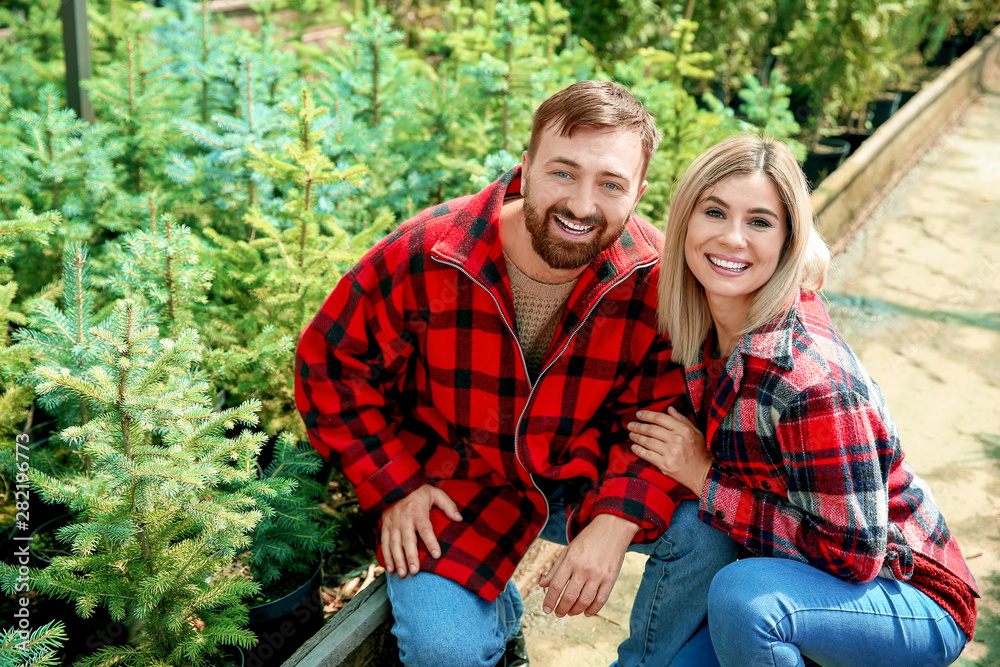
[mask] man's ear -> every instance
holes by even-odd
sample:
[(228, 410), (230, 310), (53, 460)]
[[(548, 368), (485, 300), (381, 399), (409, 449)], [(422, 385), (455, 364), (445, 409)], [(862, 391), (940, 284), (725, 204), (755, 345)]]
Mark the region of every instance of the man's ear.
[(635, 205), (638, 204), (646, 189), (648, 184), (648, 180), (644, 180), (639, 188), (637, 196), (635, 201)]
[(527, 151), (523, 151), (522, 154), (520, 191), (521, 195), (524, 196), (527, 177), (527, 173), (529, 168), (529, 157)]

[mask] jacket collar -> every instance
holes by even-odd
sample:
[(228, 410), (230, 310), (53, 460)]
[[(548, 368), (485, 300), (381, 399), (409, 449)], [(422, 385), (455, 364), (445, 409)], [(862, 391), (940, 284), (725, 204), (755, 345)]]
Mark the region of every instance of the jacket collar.
[(793, 353), (794, 333), (799, 320), (797, 316), (801, 299), (801, 292), (791, 306), (785, 312), (766, 324), (743, 336), (738, 346), (741, 354), (761, 359), (770, 363), (785, 371), (791, 371), (794, 367)]
[[(798, 316), (801, 297), (801, 291), (792, 306), (773, 320), (742, 337), (726, 363), (725, 371), (712, 398), (707, 418), (708, 430), (705, 438), (711, 442), (720, 421), (730, 411), (740, 389), (747, 357), (759, 359), (771, 364), (786, 372), (794, 368), (793, 350), (796, 327), (801, 327)], [(698, 361), (685, 370), (685, 378), (693, 409), (701, 416), (707, 377), (706, 353), (715, 346), (715, 332), (711, 331), (700, 351)]]

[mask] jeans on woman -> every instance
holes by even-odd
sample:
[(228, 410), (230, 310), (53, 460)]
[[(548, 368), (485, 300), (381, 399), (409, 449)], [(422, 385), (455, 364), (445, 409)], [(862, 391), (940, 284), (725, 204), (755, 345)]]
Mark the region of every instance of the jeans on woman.
[[(708, 588), (716, 572), (736, 558), (735, 546), (726, 535), (698, 520), (698, 505), (693, 501), (683, 501), (678, 507), (665, 534), (653, 544), (633, 545), (629, 550), (647, 554), (649, 558), (633, 606), (630, 621), (631, 636), (619, 646), (617, 666), (626, 667), (666, 665), (705, 619)], [(423, 572), (401, 578), (393, 574), (387, 576), (388, 592), (395, 619), (392, 630), (397, 639), (402, 663), (409, 666), (466, 667), (495, 665), (503, 654), (506, 643), (519, 632), (523, 602), (512, 581), (492, 604), (453, 581), (434, 574)], [(550, 505), (550, 518), (541, 535), (543, 539), (566, 544), (565, 511), (556, 498)]]
[(712, 581), (709, 596), (708, 624), (685, 646), (671, 667), (801, 667), (808, 664), (829, 667), (942, 667), (956, 660), (968, 640), (951, 616), (926, 594), (908, 583), (878, 578), (863, 584), (849, 583), (809, 565), (785, 559), (761, 557), (742, 560), (725, 567)]

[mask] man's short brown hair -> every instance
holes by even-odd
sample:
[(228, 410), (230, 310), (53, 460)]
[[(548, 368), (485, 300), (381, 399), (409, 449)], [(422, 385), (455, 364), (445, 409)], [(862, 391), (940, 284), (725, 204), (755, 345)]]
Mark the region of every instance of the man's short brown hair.
[(536, 109), (533, 119), (530, 143), (528, 151), (529, 158), (535, 155), (542, 131), (551, 124), (562, 136), (571, 137), (579, 129), (617, 128), (635, 132), (641, 139), (643, 155), (642, 174), (643, 180), (652, 155), (656, 150), (662, 138), (653, 118), (638, 100), (622, 86), (614, 82), (600, 81), (580, 81), (551, 96)]

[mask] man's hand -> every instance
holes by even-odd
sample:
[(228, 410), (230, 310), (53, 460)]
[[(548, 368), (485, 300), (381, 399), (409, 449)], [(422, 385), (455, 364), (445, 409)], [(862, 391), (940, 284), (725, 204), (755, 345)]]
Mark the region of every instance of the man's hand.
[(409, 568), (409, 573), (416, 573), (420, 570), (417, 543), (418, 534), (434, 559), (441, 557), (441, 549), (434, 533), (430, 517), (432, 507), (436, 506), (450, 519), (460, 521), (462, 517), (455, 502), (441, 489), (427, 483), (382, 511), (381, 548), (387, 572), (395, 570), (399, 577), (407, 576), (407, 563)]
[(589, 616), (597, 614), (607, 601), (619, 574), (625, 553), (639, 527), (626, 519), (611, 514), (598, 514), (560, 554), (550, 570), (539, 582), (541, 587), (548, 588), (543, 604), (543, 611), (548, 614), (554, 609), (558, 617), (583, 613)]

